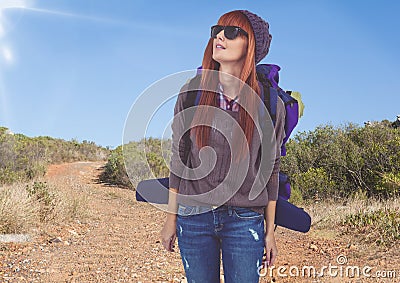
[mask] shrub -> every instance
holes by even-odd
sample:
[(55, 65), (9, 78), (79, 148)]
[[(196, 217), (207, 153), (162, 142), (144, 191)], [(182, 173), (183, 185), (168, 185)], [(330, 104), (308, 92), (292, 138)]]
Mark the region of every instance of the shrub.
[(304, 201), (303, 198), (301, 191), (297, 187), (293, 186), (292, 185), (291, 192), (291, 193), (289, 201), (294, 204), (296, 205), (300, 205), (303, 204)]
[(159, 178), (169, 176), (169, 170), (167, 163), (171, 155), (170, 150), (171, 142), (154, 138), (150, 138), (135, 142), (130, 142), (113, 150), (104, 168), (104, 170), (99, 179), (104, 182), (134, 189), (141, 180), (152, 178)]
[(56, 198), (54, 193), (50, 191), (48, 186), (46, 182), (34, 182), (33, 185), (26, 185), (26, 189), (29, 196), (39, 202), (39, 213), (40, 221), (44, 222), (54, 218), (54, 211), (56, 204)]
[(374, 211), (360, 211), (354, 214), (348, 215), (342, 223), (348, 227), (348, 232), (359, 234), (368, 243), (375, 243), (378, 245), (382, 245), (389, 246), (393, 245), (400, 240), (400, 209), (389, 209), (385, 208)]
[(395, 196), (400, 190), (400, 172), (396, 173), (390, 172), (389, 173), (385, 173), (381, 174), (381, 178), (379, 179), (377, 183), (376, 190), (378, 192), (383, 192), (389, 196)]
[(307, 171), (303, 173), (296, 174), (291, 178), (297, 186), (296, 186), (301, 193), (302, 197), (306, 199), (319, 198), (320, 196), (333, 195), (335, 193), (330, 191), (334, 186), (334, 184), (330, 177), (327, 174), (323, 168), (314, 168), (310, 167)]
[(132, 185), (126, 172), (123, 158), (122, 149), (122, 145), (113, 150), (111, 153), (105, 166), (103, 171), (99, 177), (100, 181), (111, 184), (129, 188), (132, 188)]
[(388, 198), (399, 194), (400, 150), (400, 131), (389, 127), (387, 123), (383, 122), (364, 127), (351, 124), (338, 127), (329, 126), (320, 126), (312, 131), (299, 133), (287, 143), (287, 156), (282, 157), (281, 169), (290, 175), (294, 186), (300, 190), (305, 200), (310, 199), (314, 196), (317, 190), (321, 196), (346, 198), (359, 191), (365, 192), (368, 197)]
[(45, 182), (34, 182), (26, 185), (20, 184), (15, 184), (8, 186), (0, 187), (0, 234), (15, 233), (25, 233), (30, 232), (33, 227), (38, 228), (41, 224), (56, 223), (65, 222), (77, 217), (85, 217), (86, 213), (86, 201), (76, 194), (71, 194), (67, 188), (56, 188)]
[(28, 193), (25, 188), (21, 185), (16, 185), (12, 187), (0, 187), (0, 234), (5, 234), (24, 233), (28, 231), (31, 227), (39, 221), (38, 213), (38, 209), (33, 199), (29, 197)]
[(49, 137), (40, 137), (30, 138), (21, 134), (11, 134), (7, 128), (0, 127), (0, 184), (10, 184), (17, 181), (28, 181), (44, 175), (48, 164), (86, 160), (94, 161), (95, 160), (105, 160), (108, 156), (109, 150), (99, 146), (92, 142), (84, 141), (81, 143), (75, 140), (67, 141), (60, 139), (56, 139)]
[[(293, 200), (304, 201), (312, 200), (317, 196), (327, 198), (347, 198), (357, 193), (365, 193), (367, 197), (387, 198), (399, 195), (400, 161), (400, 130), (391, 128), (389, 123), (384, 121), (363, 127), (353, 124), (335, 127), (331, 125), (318, 126), (315, 130), (296, 134), (287, 144), (287, 156), (282, 157), (281, 170), (290, 176), (294, 194)], [(119, 147), (113, 151), (109, 158), (102, 176), (102, 181), (134, 188), (142, 179), (166, 177), (169, 173), (167, 163), (170, 158), (171, 140), (164, 140), (149, 138), (136, 142), (132, 142)]]

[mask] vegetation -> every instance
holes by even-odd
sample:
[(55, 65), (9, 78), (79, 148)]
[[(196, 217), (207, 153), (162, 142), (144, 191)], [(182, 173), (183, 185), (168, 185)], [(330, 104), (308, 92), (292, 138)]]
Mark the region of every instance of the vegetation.
[[(397, 202), (400, 192), (400, 129), (393, 128), (388, 121), (369, 123), (363, 127), (352, 124), (336, 127), (329, 125), (318, 126), (315, 130), (296, 134), (287, 144), (287, 156), (282, 157), (281, 170), (289, 175), (291, 179), (292, 191), (290, 202), (300, 205), (305, 206), (312, 216), (314, 229), (334, 231), (338, 230), (359, 237), (369, 243), (388, 246), (399, 242), (400, 224), (400, 213)], [(161, 143), (164, 149), (169, 149), (171, 140), (163, 141), (157, 139), (148, 139), (122, 146), (113, 151), (109, 159), (102, 177), (104, 181), (133, 188), (141, 180), (151, 178), (168, 176), (167, 164), (170, 152), (161, 150)], [(336, 210), (340, 213), (331, 213)], [(391, 203), (396, 205), (387, 205)]]
[[(282, 158), (281, 170), (290, 175), (292, 187), (292, 202), (312, 201), (321, 198), (345, 199), (355, 194), (366, 193), (366, 197), (389, 198), (399, 195), (400, 183), (400, 131), (391, 127), (388, 120), (362, 127), (351, 124), (339, 127), (327, 125), (318, 127), (313, 131), (297, 133), (286, 145), (288, 154)], [(132, 188), (141, 180), (156, 177), (158, 178), (168, 176), (169, 172), (167, 162), (169, 162), (171, 141), (150, 138), (118, 147), (111, 153), (102, 176), (103, 181)]]
[(329, 235), (333, 238), (350, 238), (351, 243), (358, 243), (367, 246), (383, 246), (383, 248), (394, 247), (400, 243), (400, 198), (396, 198), (384, 200), (373, 198), (368, 198), (365, 193), (357, 193), (345, 200), (339, 201), (331, 199), (325, 199), (306, 204), (306, 209), (312, 218), (312, 224), (311, 233), (318, 235)]
[(131, 142), (122, 146), (117, 147), (110, 155), (104, 171), (100, 177), (100, 180), (107, 183), (134, 189), (140, 181), (145, 179), (167, 177), (169, 174), (169, 168), (166, 163), (170, 156), (170, 151), (169, 151), (171, 142), (153, 138), (149, 138), (136, 142)]
[(287, 143), (288, 155), (282, 158), (282, 164), (281, 169), (291, 177), (291, 183), (294, 191), (301, 191), (301, 200), (310, 201), (322, 198), (345, 199), (355, 194), (365, 193), (367, 197), (373, 197), (383, 199), (391, 198), (399, 195), (400, 183), (400, 131), (391, 127), (389, 121), (378, 122), (365, 127), (361, 127), (351, 124), (339, 127), (328, 126), (320, 126), (312, 131), (299, 133)]
[(41, 223), (46, 223), (69, 220), (83, 215), (85, 209), (79, 196), (69, 193), (64, 184), (57, 185), (57, 189), (44, 182), (39, 181), (46, 171), (48, 165), (67, 162), (105, 160), (109, 154), (109, 150), (87, 141), (79, 142), (75, 140), (68, 141), (47, 137), (39, 137), (31, 138), (21, 134), (13, 134), (6, 128), (0, 126), (0, 233), (21, 233), (25, 232)]
[(86, 207), (84, 204), (85, 200), (77, 194), (71, 194), (69, 190), (62, 185), (56, 187), (49, 185), (46, 182), (36, 181), (25, 185), (21, 183), (0, 187), (0, 234), (24, 233), (29, 232), (32, 227), (37, 227), (41, 224), (58, 223), (64, 223), (70, 220), (81, 217), (86, 215)]
[(61, 139), (57, 139), (49, 137), (37, 137), (31, 138), (21, 134), (13, 134), (6, 128), (0, 126), (0, 185), (9, 184), (19, 181), (27, 181), (44, 175), (48, 164), (53, 164), (67, 162), (87, 160), (91, 161), (98, 160), (105, 160), (108, 156), (109, 150), (101, 147), (92, 142), (85, 141), (79, 142), (75, 140), (67, 141)]
[(347, 233), (355, 233), (359, 235), (363, 235), (363, 239), (368, 243), (372, 242), (378, 245), (383, 245), (390, 246), (400, 240), (400, 210), (398, 207), (393, 209), (383, 208), (373, 211), (362, 211), (360, 210), (353, 214), (347, 215), (342, 223), (347, 226)]

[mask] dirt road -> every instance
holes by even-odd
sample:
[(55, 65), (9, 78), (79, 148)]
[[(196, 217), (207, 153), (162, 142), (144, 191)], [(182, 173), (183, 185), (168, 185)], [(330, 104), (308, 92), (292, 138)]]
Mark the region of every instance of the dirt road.
[[(84, 198), (88, 213), (86, 216), (69, 223), (47, 227), (46, 233), (32, 234), (32, 241), (27, 243), (14, 243), (0, 244), (0, 282), (186, 282), (179, 252), (171, 253), (164, 251), (159, 240), (159, 235), (164, 219), (164, 213), (149, 204), (136, 202), (134, 191), (97, 184), (97, 178), (103, 164), (98, 162), (78, 162), (69, 164), (53, 165), (49, 169), (45, 179), (50, 185), (57, 186), (61, 184), (72, 194), (77, 194)], [(358, 246), (350, 244), (348, 240), (325, 237), (317, 237), (316, 233), (303, 234), (277, 227), (276, 236), (278, 242), (279, 256), (275, 266), (281, 266), (280, 275), (275, 268), (272, 278), (269, 274), (262, 277), (260, 282), (349, 282), (351, 278), (341, 276), (313, 278), (301, 277), (302, 266), (313, 266), (319, 271), (322, 266), (337, 265), (335, 266), (359, 265), (360, 269), (367, 265), (373, 267), (371, 274), (378, 269), (392, 269), (396, 264), (382, 254), (373, 256), (365, 254), (363, 258), (359, 258)], [(375, 278), (369, 281), (363, 276), (351, 282), (377, 282)], [(397, 281), (390, 279), (381, 282), (400, 282), (400, 273)], [(342, 257), (338, 260), (348, 260), (340, 265), (337, 261), (338, 256)], [(294, 276), (297, 270), (301, 272), (299, 276)]]

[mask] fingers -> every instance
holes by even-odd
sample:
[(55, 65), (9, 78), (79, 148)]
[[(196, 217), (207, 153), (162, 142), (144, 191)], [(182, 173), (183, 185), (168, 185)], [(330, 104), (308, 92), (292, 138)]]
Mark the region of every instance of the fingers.
[(275, 262), (277, 257), (277, 249), (275, 249), (271, 248), (269, 252), (270, 253), (266, 253), (269, 255), (266, 260), (267, 261), (267, 265), (272, 265), (270, 266), (274, 265)]
[(162, 241), (162, 243), (164, 247), (167, 251), (173, 252), (174, 250), (175, 245), (174, 244), (176, 236), (174, 234), (173, 236), (166, 239), (163, 238)]
[(263, 256), (262, 263), (263, 267), (267, 268), (269, 266), (269, 262), (267, 262), (266, 258), (266, 254), (265, 252)]
[(270, 266), (271, 264), (271, 249), (267, 248), (266, 247), (265, 260), (266, 266)]
[(169, 251), (174, 252), (174, 250), (175, 244), (174, 246), (176, 236), (174, 234), (170, 239), (169, 247)]
[(160, 234), (163, 247), (168, 251), (173, 252), (174, 250), (174, 244), (176, 237), (176, 229), (174, 225), (170, 225), (166, 222)]
[(277, 257), (277, 249), (270, 248), (266, 248), (266, 251), (263, 256), (263, 264), (265, 264), (268, 268), (268, 266), (272, 266), (275, 262)]
[(277, 256), (278, 256), (278, 252), (276, 248), (274, 249), (272, 249), (271, 258), (271, 265), (273, 265), (276, 260)]

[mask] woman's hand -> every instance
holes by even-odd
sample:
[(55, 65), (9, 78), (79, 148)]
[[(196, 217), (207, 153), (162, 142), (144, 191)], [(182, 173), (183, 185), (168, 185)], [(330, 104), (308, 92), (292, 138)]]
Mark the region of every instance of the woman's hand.
[(263, 257), (263, 265), (267, 266), (265, 267), (271, 266), (273, 265), (277, 257), (278, 253), (274, 232), (269, 232), (271, 233), (267, 233), (265, 237), (265, 247), (266, 255), (265, 253), (266, 258), (264, 259)]
[(161, 240), (164, 247), (167, 251), (174, 252), (174, 245), (176, 237), (176, 215), (168, 215), (161, 232)]
[(276, 259), (278, 253), (275, 238), (274, 232), (275, 228), (274, 229), (274, 224), (276, 205), (276, 201), (268, 201), (268, 203), (265, 209), (266, 230), (265, 231), (265, 249), (266, 253), (265, 256), (265, 260), (263, 257), (263, 265), (268, 267), (269, 266), (273, 265)]

